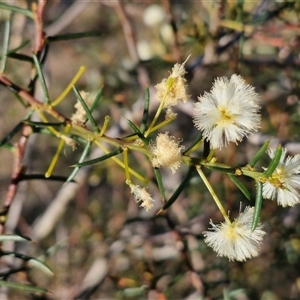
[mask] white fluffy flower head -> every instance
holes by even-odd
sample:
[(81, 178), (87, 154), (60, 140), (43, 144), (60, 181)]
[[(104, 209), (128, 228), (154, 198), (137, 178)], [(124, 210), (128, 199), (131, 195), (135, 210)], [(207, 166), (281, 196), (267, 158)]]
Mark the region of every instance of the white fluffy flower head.
[[(300, 203), (300, 197), (299, 193), (300, 187), (300, 155), (290, 156), (286, 157), (287, 153), (287, 149), (283, 149), (281, 157), (279, 163), (277, 167), (268, 181), (264, 183), (263, 188), (263, 197), (271, 200), (277, 199), (277, 203), (284, 207), (289, 206), (293, 206), (298, 203)], [(275, 154), (275, 149), (269, 149), (268, 154), (271, 159), (273, 159)]]
[(248, 85), (241, 76), (233, 74), (230, 79), (223, 77), (217, 78), (210, 93), (205, 92), (203, 96), (198, 98), (200, 100), (195, 105), (194, 123), (196, 128), (203, 131), (203, 137), (210, 141), (211, 147), (215, 149), (227, 146), (230, 141), (236, 143), (242, 140), (242, 138), (256, 131), (260, 126), (260, 115), (258, 112), (260, 108), (259, 103), (259, 97), (252, 86)]
[(157, 168), (164, 167), (170, 168), (173, 174), (174, 174), (179, 167), (180, 167), (182, 155), (181, 154), (181, 150), (184, 149), (184, 146), (179, 146), (180, 140), (176, 140), (175, 136), (169, 136), (168, 132), (161, 134), (163, 133), (158, 134), (154, 143), (150, 143), (149, 148), (152, 155), (150, 159), (152, 166)]
[(254, 211), (254, 207), (247, 206), (242, 214), (241, 212), (238, 217), (231, 223), (226, 222), (216, 225), (211, 221), (210, 222), (212, 228), (208, 231), (203, 232), (205, 237), (204, 241), (216, 252), (218, 256), (224, 257), (228, 257), (230, 261), (236, 260), (239, 261), (244, 261), (249, 258), (257, 256), (261, 242), (265, 233), (262, 229), (262, 225), (259, 223), (254, 231), (251, 230)]

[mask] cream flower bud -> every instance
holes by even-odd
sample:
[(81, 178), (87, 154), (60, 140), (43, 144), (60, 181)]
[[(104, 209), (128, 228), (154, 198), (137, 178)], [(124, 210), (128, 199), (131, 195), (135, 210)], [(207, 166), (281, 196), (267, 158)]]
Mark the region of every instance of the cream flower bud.
[(135, 198), (135, 200), (137, 203), (141, 202), (140, 207), (144, 207), (146, 211), (147, 211), (153, 207), (153, 203), (154, 201), (149, 193), (145, 188), (141, 188), (139, 185), (135, 185), (131, 183), (128, 183), (131, 189), (131, 193), (133, 193)]
[(216, 225), (211, 221), (210, 222), (211, 226), (210, 231), (204, 231), (203, 234), (205, 237), (204, 241), (216, 252), (218, 256), (224, 257), (228, 257), (230, 261), (236, 260), (239, 261), (244, 261), (248, 258), (257, 256), (261, 242), (265, 233), (262, 229), (262, 225), (259, 223), (254, 231), (251, 230), (254, 211), (254, 207), (247, 206), (242, 214), (241, 212), (238, 217), (231, 223), (226, 222)]
[[(74, 106), (76, 110), (76, 112), (71, 116), (71, 120), (73, 124), (79, 125), (83, 125), (86, 120), (86, 113), (83, 107), (80, 102), (78, 100)], [(83, 99), (88, 106), (92, 103), (92, 99), (89, 97), (89, 93), (88, 93), (84, 91), (80, 91), (80, 94)]]
[(178, 104), (178, 102), (186, 102), (188, 98), (186, 80), (184, 76), (186, 72), (184, 66), (185, 62), (182, 64), (175, 64), (169, 77), (164, 79), (159, 83), (155, 87), (157, 91), (156, 97), (161, 103), (163, 100), (163, 108), (169, 108)]
[(65, 135), (61, 135), (60, 138), (65, 141), (66, 145), (70, 146), (71, 147), (72, 147), (73, 152), (76, 148), (76, 141), (73, 139)]
[(176, 140), (175, 136), (169, 136), (167, 132), (163, 134), (158, 134), (154, 143), (150, 143), (149, 148), (152, 155), (150, 159), (152, 166), (157, 168), (164, 167), (170, 168), (173, 174), (174, 174), (179, 167), (180, 167), (182, 155), (181, 154), (181, 150), (184, 149), (184, 146), (179, 146), (180, 140)]

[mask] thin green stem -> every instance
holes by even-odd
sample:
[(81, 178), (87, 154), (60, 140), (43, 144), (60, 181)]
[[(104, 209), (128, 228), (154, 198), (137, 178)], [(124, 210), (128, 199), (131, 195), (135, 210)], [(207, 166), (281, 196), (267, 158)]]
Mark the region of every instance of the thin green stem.
[(153, 127), (150, 131), (150, 133), (151, 133), (163, 127), (174, 120), (176, 118), (172, 118), (165, 120), (159, 124)]
[(3, 39), (2, 59), (1, 62), (0, 72), (3, 73), (5, 72), (6, 65), (7, 59), (7, 55), (9, 46), (10, 38), (11, 18), (11, 16), (8, 16), (10, 17), (6, 19), (5, 23), (5, 27)]
[(125, 167), (125, 171), (126, 181), (129, 180), (127, 181), (131, 181), (130, 178), (129, 168), (128, 165), (128, 150), (129, 149), (125, 148), (123, 150), (124, 163)]
[[(144, 177), (142, 176), (138, 173), (130, 168), (128, 168), (130, 174), (131, 174), (137, 178), (139, 180), (144, 183), (148, 183), (148, 180)], [(100, 141), (95, 140), (95, 144), (101, 149), (102, 149), (105, 154), (109, 153), (109, 150), (103, 145), (99, 142)], [(118, 157), (113, 156), (112, 159), (120, 166), (124, 169), (125, 169), (125, 167), (124, 163), (117, 158)]]
[(106, 115), (108, 116), (105, 116), (104, 123), (100, 132), (98, 135), (98, 137), (102, 137), (104, 134), (107, 128), (110, 121), (110, 116)]
[(167, 85), (167, 89), (166, 90), (163, 98), (153, 119), (149, 127), (143, 136), (148, 137), (152, 130), (152, 129), (155, 125), (164, 107), (165, 101), (165, 100), (169, 92), (174, 80), (174, 78), (168, 78), (168, 80), (166, 84)]
[(220, 211), (227, 223), (231, 224), (231, 222), (229, 218), (227, 213), (226, 213), (224, 208), (212, 187), (207, 178), (201, 169), (201, 166), (197, 165), (199, 166), (196, 166), (196, 169), (199, 175), (209, 191), (213, 198), (216, 204)]
[(212, 159), (215, 151), (214, 149), (210, 149), (210, 151), (206, 159), (209, 163)]
[(51, 105), (53, 107), (59, 104), (67, 95), (78, 80), (84, 72), (85, 72), (86, 68), (85, 66), (81, 66), (76, 74), (69, 84), (59, 97), (52, 102)]
[[(60, 154), (65, 143), (65, 141), (63, 138), (61, 139), (56, 152), (54, 156), (46, 173), (45, 172), (45, 177), (48, 178), (50, 177), (58, 160)], [(65, 133), (66, 135), (69, 131), (69, 127), (68, 125), (65, 129)]]

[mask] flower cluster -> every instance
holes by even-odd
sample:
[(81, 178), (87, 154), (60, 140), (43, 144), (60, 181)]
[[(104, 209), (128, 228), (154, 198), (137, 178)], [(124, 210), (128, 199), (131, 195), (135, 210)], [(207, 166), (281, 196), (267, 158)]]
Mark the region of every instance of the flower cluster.
[(203, 131), (203, 136), (210, 142), (212, 149), (220, 148), (227, 146), (230, 141), (236, 143), (242, 140), (242, 138), (256, 131), (260, 126), (259, 101), (259, 97), (257, 93), (255, 93), (254, 88), (246, 84), (242, 77), (237, 75), (232, 75), (229, 81), (226, 77), (217, 78), (210, 93), (205, 93), (195, 105), (194, 123), (196, 128)]
[[(281, 157), (279, 163), (277, 167), (270, 178), (268, 178), (268, 181), (264, 183), (263, 188), (263, 197), (271, 200), (277, 199), (277, 203), (284, 207), (289, 206), (293, 206), (300, 202), (300, 197), (299, 193), (300, 185), (300, 155), (290, 156), (286, 157), (287, 153), (287, 149), (283, 149)], [(275, 149), (269, 149), (268, 154), (271, 159), (273, 159), (275, 154)]]
[(175, 136), (169, 136), (168, 132), (157, 135), (155, 142), (150, 143), (149, 148), (151, 154), (150, 161), (153, 167), (159, 168), (164, 167), (171, 169), (173, 175), (180, 166), (181, 162), (181, 150), (184, 149), (184, 146), (179, 146), (180, 140), (176, 140)]
[(210, 223), (212, 227), (210, 231), (202, 232), (205, 237), (204, 241), (216, 252), (218, 256), (228, 257), (230, 261), (235, 260), (240, 261), (244, 261), (248, 258), (257, 256), (262, 239), (265, 233), (262, 229), (262, 225), (259, 223), (254, 231), (251, 230), (254, 211), (254, 207), (247, 206), (243, 212), (232, 223), (226, 222), (216, 225), (211, 220)]
[[(202, 132), (203, 139), (209, 141), (211, 150), (225, 147), (231, 142), (237, 143), (259, 129), (261, 117), (259, 113), (260, 105), (260, 99), (253, 87), (247, 84), (240, 75), (232, 75), (230, 79), (223, 77), (217, 78), (210, 92), (203, 95), (195, 105), (193, 121), (196, 128)], [(201, 169), (200, 163), (195, 166), (199, 174), (211, 193), (225, 220), (224, 222), (217, 225), (210, 221), (211, 228), (203, 233), (205, 242), (221, 257), (226, 257), (230, 260), (244, 261), (249, 258), (257, 256), (265, 233), (260, 222), (256, 221), (256, 227), (252, 231), (255, 208), (248, 206), (232, 223), (220, 202)], [(261, 196), (272, 200), (277, 199), (278, 204), (285, 206), (292, 206), (300, 202), (300, 155), (286, 157), (288, 152), (284, 149), (277, 167), (271, 176), (267, 178), (263, 171), (259, 177), (254, 169), (253, 179), (264, 182)], [(180, 145), (180, 141), (166, 132), (157, 134), (155, 141), (150, 141), (147, 149), (150, 162), (154, 168), (167, 167), (174, 174), (183, 160), (182, 153), (184, 147)], [(161, 103), (161, 109), (166, 109), (166, 116), (175, 117), (170, 109), (181, 101), (185, 103), (188, 97), (186, 91), (186, 81), (183, 76), (186, 72), (183, 65), (175, 64), (169, 77), (156, 85), (158, 99)], [(129, 183), (131, 190), (137, 202), (141, 202), (141, 206), (148, 210), (153, 207), (153, 199), (146, 189)], [(271, 149), (267, 153), (272, 160), (275, 156), (275, 150)], [(251, 171), (248, 167), (247, 172), (251, 178)]]

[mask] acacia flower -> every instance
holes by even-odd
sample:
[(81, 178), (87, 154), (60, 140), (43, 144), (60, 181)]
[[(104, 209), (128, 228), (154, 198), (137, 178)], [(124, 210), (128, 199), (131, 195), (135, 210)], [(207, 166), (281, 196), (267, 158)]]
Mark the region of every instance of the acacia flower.
[[(286, 157), (288, 151), (284, 148), (278, 165), (270, 178), (268, 178), (268, 181), (263, 184), (263, 197), (269, 199), (273, 200), (277, 198), (277, 203), (284, 207), (289, 206), (293, 206), (298, 203), (300, 203), (300, 197), (299, 193), (300, 185), (300, 155), (290, 156)], [(275, 154), (275, 149), (269, 149), (268, 154), (271, 159), (273, 159)]]
[(180, 140), (176, 140), (175, 136), (169, 136), (167, 132), (163, 134), (161, 133), (157, 135), (155, 142), (150, 143), (149, 148), (151, 154), (150, 161), (153, 167), (159, 168), (164, 167), (171, 168), (173, 175), (180, 166), (181, 162), (181, 150), (184, 149), (184, 146), (179, 146)]
[(186, 102), (188, 98), (186, 80), (184, 76), (186, 72), (184, 66), (185, 62), (181, 64), (176, 63), (172, 69), (172, 72), (168, 78), (164, 78), (161, 82), (156, 85), (155, 87), (157, 91), (156, 95), (157, 99), (161, 102), (163, 101), (163, 108), (169, 108), (178, 104), (178, 102)]
[(230, 261), (236, 260), (239, 261), (244, 261), (249, 258), (257, 256), (262, 239), (265, 234), (260, 223), (258, 223), (256, 228), (253, 232), (251, 229), (254, 211), (254, 207), (247, 206), (242, 214), (241, 212), (238, 217), (232, 223), (226, 222), (216, 225), (211, 220), (210, 222), (211, 226), (210, 231), (204, 231), (203, 234), (205, 237), (204, 241), (216, 252), (218, 256), (224, 257), (228, 257)]
[(65, 142), (68, 146), (72, 147), (73, 152), (76, 148), (76, 141), (73, 139), (67, 136), (62, 134), (60, 137), (61, 139), (65, 141)]
[[(76, 110), (76, 112), (71, 116), (71, 120), (73, 124), (79, 125), (83, 125), (86, 120), (86, 113), (82, 105), (78, 99), (76, 103), (74, 106)], [(90, 105), (92, 103), (92, 99), (90, 98), (89, 93), (88, 93), (84, 91), (80, 91), (80, 94), (83, 99), (87, 105)]]
[(147, 211), (153, 207), (153, 204), (154, 200), (153, 200), (151, 195), (150, 194), (145, 188), (141, 188), (139, 185), (135, 185), (131, 183), (128, 183), (131, 189), (131, 193), (135, 194), (134, 195), (135, 200), (137, 203), (141, 202), (140, 207), (144, 207), (146, 211)]
[(244, 79), (241, 76), (233, 74), (230, 79), (223, 77), (217, 78), (210, 93), (205, 92), (203, 96), (198, 98), (199, 101), (195, 105), (194, 123), (196, 128), (203, 131), (203, 137), (210, 141), (211, 146), (213, 149), (220, 148), (227, 146), (229, 142), (236, 142), (241, 141), (243, 137), (255, 132), (260, 127), (259, 100), (259, 95), (255, 92), (253, 87), (245, 83)]

